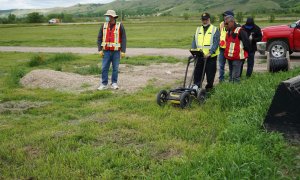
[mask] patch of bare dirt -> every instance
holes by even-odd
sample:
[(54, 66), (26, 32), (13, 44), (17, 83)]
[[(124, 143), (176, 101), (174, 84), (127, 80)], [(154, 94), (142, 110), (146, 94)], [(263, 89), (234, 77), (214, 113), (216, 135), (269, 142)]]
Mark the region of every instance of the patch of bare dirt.
[[(180, 85), (181, 87), (184, 76), (186, 66), (185, 62), (174, 64), (165, 63), (157, 64), (152, 64), (148, 66), (136, 66), (130, 65), (120, 64), (119, 73), (119, 81), (118, 83), (120, 87), (119, 91), (132, 92), (137, 91), (145, 86), (150, 83), (156, 86), (160, 86), (171, 85), (175, 87)], [(100, 76), (90, 76), (80, 75), (75, 73), (63, 72), (51, 70), (44, 69), (42, 70), (34, 70), (29, 73), (21, 79), (21, 83), (24, 87), (31, 88), (54, 89), (60, 91), (80, 93), (85, 91), (96, 90), (100, 83)], [(267, 71), (266, 63), (263, 61), (258, 61), (255, 63), (254, 70), (256, 72), (263, 72)], [(218, 83), (218, 76), (219, 78), (218, 69), (215, 78), (215, 84)], [(192, 70), (192, 64), (190, 67), (189, 76), (190, 77)], [(247, 68), (246, 62), (244, 66), (244, 72)], [(228, 72), (228, 65), (226, 64), (225, 68)], [(204, 80), (204, 85), (206, 84), (206, 80)]]
[(0, 113), (7, 113), (5, 112), (12, 113), (21, 113), (30, 109), (45, 106), (49, 104), (48, 102), (34, 102), (26, 101), (22, 100), (24, 101), (11, 101), (0, 103)]
[(182, 155), (182, 151), (173, 147), (171, 148), (165, 149), (154, 153), (152, 156), (158, 160), (164, 160), (169, 159), (175, 157), (181, 156)]
[[(160, 85), (171, 84), (178, 80), (182, 80), (184, 75), (185, 65), (182, 63), (172, 64), (164, 63), (162, 64), (155, 64), (147, 66), (137, 66), (127, 65), (121, 64), (119, 70), (119, 82), (118, 82), (121, 91), (130, 92), (134, 92), (146, 86), (150, 82), (156, 85)], [(51, 70), (33, 70), (23, 77), (20, 82), (24, 87), (31, 88), (54, 89), (59, 91), (76, 92), (81, 92), (91, 90), (96, 90), (99, 85), (100, 81), (100, 76), (87, 76), (81, 75), (74, 73), (63, 72)]]
[(29, 73), (23, 77), (20, 81), (20, 82), (24, 87), (31, 88), (53, 89), (55, 89), (59, 91), (78, 92), (84, 91), (87, 90), (96, 89), (98, 84), (99, 80), (93, 76), (84, 76), (74, 73), (63, 72), (44, 69), (46, 70), (34, 70)]
[(154, 64), (147, 66), (129, 66), (129, 65), (121, 67), (120, 72), (120, 79), (119, 83), (122, 88), (130, 92), (134, 91), (146, 86), (149, 82), (157, 86), (160, 86), (168, 84), (175, 84), (173, 83), (179, 80), (182, 80), (184, 75), (185, 70), (185, 66), (183, 63), (171, 64), (167, 63), (163, 63), (161, 64)]
[(94, 140), (93, 146), (101, 146), (104, 144), (114, 144), (116, 145), (125, 147), (126, 146), (130, 146), (134, 147), (138, 149), (143, 147), (146, 145), (137, 138), (140, 136), (140, 132), (137, 131), (133, 129), (116, 129), (111, 131), (110, 131), (100, 136), (99, 137), (95, 142)]
[(24, 150), (26, 154), (28, 157), (28, 158), (33, 159), (38, 157), (41, 153), (41, 150), (40, 152), (39, 148), (31, 146), (27, 146), (23, 148), (25, 149)]

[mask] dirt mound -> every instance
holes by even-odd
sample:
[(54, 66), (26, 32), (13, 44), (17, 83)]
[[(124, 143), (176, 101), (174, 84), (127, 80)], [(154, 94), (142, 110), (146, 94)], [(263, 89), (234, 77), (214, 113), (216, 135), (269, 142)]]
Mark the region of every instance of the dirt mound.
[[(171, 85), (175, 87), (182, 85), (182, 81), (184, 76), (186, 66), (185, 62), (174, 64), (166, 63), (156, 64), (152, 64), (148, 66), (137, 66), (122, 64), (120, 64), (119, 69), (119, 81), (120, 91), (130, 92), (134, 92), (145, 86), (150, 83), (156, 86), (160, 86)], [(43, 69), (45, 70), (34, 70), (29, 73), (21, 79), (21, 84), (25, 87), (30, 88), (55, 89), (59, 91), (74, 92), (78, 93), (90, 90), (96, 90), (99, 85), (100, 81), (100, 76), (85, 76), (74, 73), (63, 72), (51, 70)], [(257, 72), (262, 72), (266, 71), (266, 64), (257, 62), (255, 65), (254, 70)], [(215, 78), (215, 84), (218, 84), (218, 69)], [(190, 76), (192, 71), (193, 65), (190, 65), (189, 76)], [(203, 87), (206, 83), (206, 78), (203, 83)], [(246, 71), (246, 65), (244, 65), (244, 71)], [(226, 71), (228, 71), (228, 67), (226, 64)]]
[[(165, 63), (160, 64), (154, 64), (147, 66), (137, 66), (127, 65), (121, 64), (119, 70), (119, 82), (118, 82), (121, 91), (130, 92), (134, 92), (145, 86), (150, 82), (154, 84), (159, 86), (169, 84), (174, 84), (178, 80), (182, 80), (184, 75), (185, 67), (184, 63), (171, 64)], [(81, 92), (89, 90), (96, 90), (99, 85), (100, 80), (99, 76), (85, 76), (74, 73), (63, 72), (51, 70), (43, 69), (45, 70), (34, 70), (30, 72), (22, 78), (20, 82), (24, 87), (31, 88), (54, 89), (59, 91), (76, 92)]]
[(55, 89), (59, 91), (63, 91), (80, 92), (86, 90), (96, 89), (97, 85), (98, 85), (99, 79), (98, 79), (93, 76), (82, 76), (78, 74), (72, 73), (63, 72), (44, 69), (46, 70), (34, 70), (29, 73), (22, 78), (20, 82), (24, 87), (31, 88), (53, 89)]

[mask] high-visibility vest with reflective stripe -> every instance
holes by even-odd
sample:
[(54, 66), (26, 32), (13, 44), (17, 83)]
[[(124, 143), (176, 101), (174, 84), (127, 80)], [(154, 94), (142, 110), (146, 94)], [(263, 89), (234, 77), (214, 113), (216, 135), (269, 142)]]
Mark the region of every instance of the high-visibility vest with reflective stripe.
[(221, 22), (220, 25), (220, 43), (219, 44), (220, 48), (221, 48), (225, 49), (226, 47), (226, 28), (224, 26), (224, 22)]
[(103, 32), (102, 43), (101, 45), (105, 51), (106, 50), (117, 51), (121, 49), (121, 44), (120, 29), (121, 23), (119, 22), (116, 23), (112, 29), (109, 26), (111, 25), (107, 22), (105, 22), (103, 26)]
[[(203, 26), (197, 28), (195, 36), (195, 38), (197, 49), (202, 49), (204, 55), (207, 55), (212, 47), (213, 43), (213, 37), (217, 29), (215, 26), (211, 25), (210, 26), (207, 30), (205, 34), (204, 35), (204, 30)], [(211, 57), (217, 56), (219, 53), (219, 47), (218, 47), (214, 54), (211, 55)]]
[(235, 35), (236, 34), (234, 38), (232, 33), (231, 35), (226, 34), (226, 45), (227, 43), (225, 50), (224, 55), (226, 59), (231, 60), (239, 60), (248, 58), (248, 52), (244, 50), (244, 46), (242, 42), (238, 37), (241, 29), (241, 27), (237, 27), (234, 31)]

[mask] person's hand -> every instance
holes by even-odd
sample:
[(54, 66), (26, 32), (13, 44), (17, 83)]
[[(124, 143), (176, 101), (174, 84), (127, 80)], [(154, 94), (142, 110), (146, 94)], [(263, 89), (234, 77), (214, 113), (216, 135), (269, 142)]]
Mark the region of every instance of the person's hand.
[(212, 55), (209, 53), (208, 54), (204, 56), (204, 58), (208, 58)]
[(98, 52), (100, 53), (99, 54), (102, 59), (104, 55), (104, 54), (102, 50)]
[(121, 52), (121, 58), (124, 58), (125, 57), (125, 53), (123, 52)]

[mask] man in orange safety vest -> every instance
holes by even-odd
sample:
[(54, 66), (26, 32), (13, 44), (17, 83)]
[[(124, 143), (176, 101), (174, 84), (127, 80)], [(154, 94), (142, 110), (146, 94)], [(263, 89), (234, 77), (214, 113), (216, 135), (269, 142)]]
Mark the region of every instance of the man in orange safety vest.
[(117, 21), (118, 16), (114, 10), (108, 10), (105, 15), (105, 22), (101, 27), (98, 36), (98, 42), (97, 40), (99, 54), (102, 59), (103, 57), (102, 64), (102, 81), (99, 86), (97, 90), (103, 90), (108, 88), (108, 75), (110, 64), (112, 64), (113, 72), (112, 70), (111, 85), (111, 89), (118, 89), (119, 87), (117, 83), (118, 81), (118, 73), (120, 58), (125, 57), (126, 47), (126, 35), (124, 27), (122, 23)]

